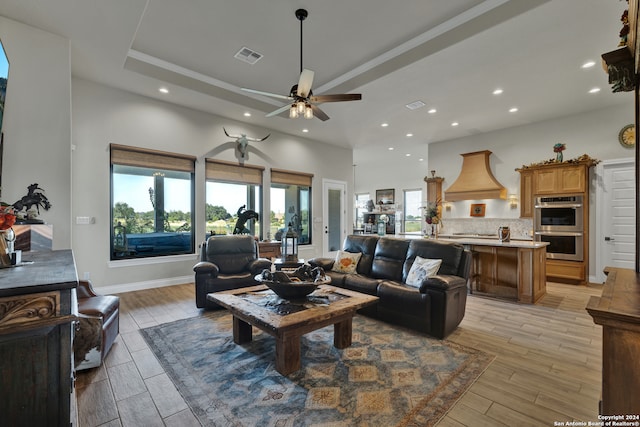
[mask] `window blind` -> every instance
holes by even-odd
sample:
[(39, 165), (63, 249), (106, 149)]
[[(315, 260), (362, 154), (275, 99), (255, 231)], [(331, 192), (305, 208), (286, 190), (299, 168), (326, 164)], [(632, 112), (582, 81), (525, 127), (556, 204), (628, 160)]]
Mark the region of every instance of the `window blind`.
[(276, 169), (271, 168), (271, 183), (281, 184), (296, 185), (311, 187), (312, 182), (313, 174), (304, 173), (291, 171)]
[(235, 163), (216, 160), (206, 159), (206, 168), (205, 175), (207, 180), (211, 180), (242, 183), (258, 185), (262, 185), (262, 176), (264, 167), (251, 165), (239, 165)]
[(110, 155), (112, 164), (170, 170), (194, 173), (196, 157), (192, 156), (141, 148), (114, 144), (110, 144)]

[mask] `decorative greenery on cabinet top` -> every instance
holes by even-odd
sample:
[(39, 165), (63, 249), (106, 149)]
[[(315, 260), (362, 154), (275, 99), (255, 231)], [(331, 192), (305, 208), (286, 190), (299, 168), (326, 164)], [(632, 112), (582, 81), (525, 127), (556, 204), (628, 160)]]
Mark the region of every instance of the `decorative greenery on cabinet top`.
[(562, 164), (572, 165), (585, 164), (589, 167), (592, 167), (600, 163), (600, 160), (593, 158), (586, 154), (580, 156), (566, 161), (560, 162), (553, 158), (539, 162), (528, 164), (530, 165), (524, 165), (520, 168), (517, 168), (514, 170), (519, 172), (526, 169), (535, 168), (543, 166), (556, 166)]

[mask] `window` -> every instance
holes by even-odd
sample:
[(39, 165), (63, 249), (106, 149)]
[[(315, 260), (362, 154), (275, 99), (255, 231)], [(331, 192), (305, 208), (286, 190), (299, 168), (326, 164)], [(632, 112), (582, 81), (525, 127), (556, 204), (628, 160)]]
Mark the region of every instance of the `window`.
[(111, 260), (193, 253), (194, 249), (193, 222), (195, 157), (111, 144)]
[(421, 216), (421, 209), (420, 209), (422, 197), (422, 190), (404, 190), (404, 207), (403, 224), (404, 232), (410, 234), (420, 234), (422, 221)]
[(206, 159), (206, 208), (205, 217), (207, 233), (216, 234), (233, 234), (237, 225), (241, 229), (235, 234), (249, 234), (262, 239), (262, 217), (261, 213), (262, 199), (262, 182), (263, 168), (258, 166), (240, 165), (228, 162)]
[(370, 199), (370, 194), (368, 193), (355, 194), (355, 228), (356, 229), (363, 229), (365, 224), (363, 213), (368, 212), (367, 203)]
[(270, 205), (271, 205), (269, 234), (276, 240), (281, 240), (282, 233), (286, 231), (290, 222), (293, 230), (298, 234), (298, 244), (311, 244), (311, 184), (313, 175), (295, 172), (271, 169)]

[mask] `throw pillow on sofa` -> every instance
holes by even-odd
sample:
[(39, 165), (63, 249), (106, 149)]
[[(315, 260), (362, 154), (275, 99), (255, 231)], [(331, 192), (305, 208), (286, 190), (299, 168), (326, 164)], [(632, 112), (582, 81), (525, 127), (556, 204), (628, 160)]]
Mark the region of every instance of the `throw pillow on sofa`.
[(339, 250), (336, 256), (332, 271), (349, 274), (355, 273), (359, 261), (363, 253), (352, 253), (340, 250)]
[(419, 288), (421, 286), (423, 279), (436, 275), (442, 263), (442, 259), (427, 259), (416, 256), (416, 257), (409, 272), (405, 283), (410, 286)]

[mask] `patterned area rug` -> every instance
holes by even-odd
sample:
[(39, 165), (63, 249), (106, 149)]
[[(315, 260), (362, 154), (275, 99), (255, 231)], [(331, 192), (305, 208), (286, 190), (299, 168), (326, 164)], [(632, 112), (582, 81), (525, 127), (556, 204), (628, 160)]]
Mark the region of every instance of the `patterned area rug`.
[(494, 358), (482, 352), (358, 315), (353, 319), (353, 342), (351, 347), (341, 350), (333, 348), (333, 326), (327, 327), (302, 336), (302, 369), (285, 377), (275, 371), (275, 341), (271, 336), (253, 328), (253, 341), (241, 346), (234, 343), (232, 337), (232, 317), (227, 311), (214, 311), (195, 317), (148, 328), (140, 331), (200, 422), (206, 426), (272, 426), (277, 427), (300, 426), (327, 427), (374, 426), (430, 426), (435, 424), (489, 365)]

